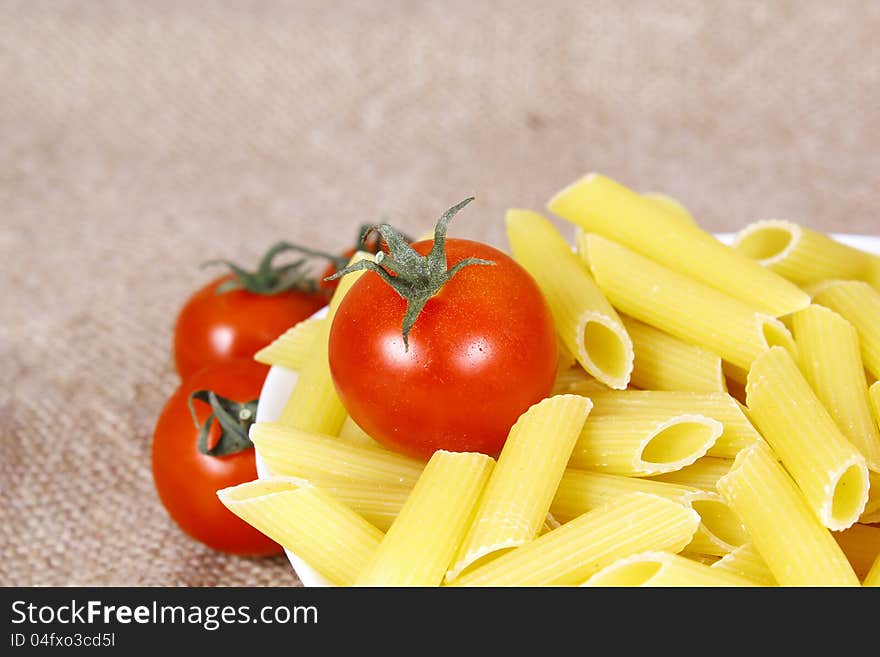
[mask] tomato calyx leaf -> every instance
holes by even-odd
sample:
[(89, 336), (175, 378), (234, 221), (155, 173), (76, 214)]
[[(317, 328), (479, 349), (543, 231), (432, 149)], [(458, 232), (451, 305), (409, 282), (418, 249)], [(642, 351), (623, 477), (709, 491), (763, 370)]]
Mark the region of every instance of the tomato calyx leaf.
[[(196, 427), (199, 431), (198, 440), (198, 448), (201, 454), (220, 457), (234, 454), (252, 448), (253, 444), (249, 437), (249, 430), (256, 417), (257, 400), (240, 403), (220, 396), (209, 390), (196, 390), (189, 395), (188, 402), (189, 409)], [(212, 411), (203, 424), (200, 424), (194, 405), (194, 400), (199, 400), (209, 405)], [(219, 425), (221, 430), (219, 439), (213, 447), (208, 448), (208, 440), (215, 420)]]
[[(216, 294), (221, 294), (234, 290), (243, 290), (260, 295), (269, 296), (288, 291), (298, 291), (310, 294), (319, 293), (318, 282), (303, 269), (309, 257), (318, 257), (330, 260), (337, 268), (346, 264), (347, 260), (334, 255), (284, 241), (279, 241), (272, 245), (261, 259), (256, 270), (251, 272), (228, 260), (213, 260), (203, 263), (202, 267), (220, 264), (227, 266), (234, 276), (218, 286), (215, 291)], [(298, 259), (290, 263), (278, 266), (274, 262), (275, 258), (285, 252), (297, 252), (307, 257)]]
[(387, 223), (370, 226), (368, 233), (375, 231), (388, 246), (388, 254), (380, 250), (376, 255), (375, 261), (363, 260), (343, 268), (324, 280), (330, 281), (359, 270), (374, 271), (408, 303), (402, 323), (402, 335), (405, 348), (408, 352), (408, 335), (428, 300), (432, 297), (454, 276), (463, 268), (474, 265), (495, 265), (494, 261), (477, 258), (465, 258), (449, 269), (446, 254), (446, 236), (449, 223), (456, 214), (475, 198), (469, 197), (445, 211), (435, 224), (433, 244), (429, 254), (423, 255), (414, 250), (405, 236)]

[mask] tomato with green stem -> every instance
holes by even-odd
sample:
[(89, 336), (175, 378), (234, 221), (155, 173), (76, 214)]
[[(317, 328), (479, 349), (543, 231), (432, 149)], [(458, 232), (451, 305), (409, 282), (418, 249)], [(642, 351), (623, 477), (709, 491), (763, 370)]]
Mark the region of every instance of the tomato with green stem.
[(159, 498), (176, 524), (191, 537), (218, 551), (250, 556), (270, 555), (281, 552), (280, 546), (228, 510), (216, 496), (217, 490), (257, 479), (254, 447), (248, 437), (248, 429), (255, 419), (257, 401), (269, 367), (247, 359), (236, 359), (210, 365), (185, 380), (166, 402), (154, 430), (152, 448), (152, 473)]
[(332, 322), (329, 341), (329, 363), (333, 382), (344, 406), (356, 423), (378, 442), (408, 455), (427, 458), (438, 449), (499, 454), (512, 425), (525, 410), (551, 393), (557, 368), (557, 341), (550, 309), (534, 279), (506, 253), (481, 242), (445, 237), (451, 218), (472, 199), (467, 199), (443, 213), (435, 228), (434, 238), (409, 245), (399, 232), (385, 223), (374, 228), (388, 245), (388, 253), (378, 253), (375, 262), (362, 261), (337, 272), (334, 278), (359, 270), (368, 270), (352, 287), (339, 306)]

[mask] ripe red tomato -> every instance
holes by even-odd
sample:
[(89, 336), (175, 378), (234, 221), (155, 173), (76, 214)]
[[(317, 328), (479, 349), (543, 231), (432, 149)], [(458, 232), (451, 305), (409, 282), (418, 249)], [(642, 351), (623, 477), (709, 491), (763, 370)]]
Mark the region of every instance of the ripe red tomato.
[(217, 287), (235, 278), (232, 273), (212, 281), (197, 291), (188, 299), (178, 315), (174, 330), (174, 357), (178, 374), (185, 379), (209, 364), (240, 357), (250, 357), (298, 322), (309, 317), (327, 303), (327, 296), (322, 292), (306, 292), (294, 289), (271, 294), (259, 294), (239, 288), (217, 294)]
[[(190, 536), (216, 550), (235, 554), (256, 556), (280, 553), (280, 546), (225, 508), (216, 495), (216, 490), (257, 479), (253, 446), (225, 456), (215, 456), (202, 453), (199, 448), (199, 431), (196, 427), (188, 405), (189, 395), (196, 390), (209, 390), (223, 397), (243, 404), (258, 399), (268, 368), (247, 358), (209, 365), (184, 381), (166, 403), (155, 427), (152, 448), (152, 468), (155, 486), (163, 504), (174, 521)], [(199, 424), (203, 425), (212, 412), (210, 406), (202, 401), (193, 401)], [(215, 447), (221, 432), (218, 421), (213, 421), (206, 446)]]
[[(508, 255), (486, 244), (462, 239), (446, 239), (446, 262), (449, 269), (470, 256), (495, 262), (493, 266), (467, 266), (459, 270), (425, 304), (411, 328), (406, 348), (401, 328), (408, 303), (378, 274), (369, 270), (352, 287), (335, 313), (329, 340), (329, 360), (332, 377), (341, 400), (355, 422), (378, 442), (406, 454), (426, 459), (437, 449), (499, 454), (511, 426), (525, 410), (551, 393), (557, 366), (557, 339), (549, 307), (532, 277)], [(427, 240), (411, 245), (420, 255), (429, 254), (435, 241)]]

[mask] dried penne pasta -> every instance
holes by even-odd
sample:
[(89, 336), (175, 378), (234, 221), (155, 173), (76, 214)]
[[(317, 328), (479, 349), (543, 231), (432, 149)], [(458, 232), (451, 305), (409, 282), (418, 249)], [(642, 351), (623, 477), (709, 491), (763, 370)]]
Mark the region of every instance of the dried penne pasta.
[(858, 334), (852, 324), (830, 309), (817, 305), (813, 305), (792, 315), (795, 339), (798, 346), (800, 368), (811, 387), (837, 424), (842, 433), (859, 451), (865, 458), (867, 466), (876, 472), (880, 472), (880, 433), (871, 411), (866, 378), (860, 354)]
[(358, 574), (371, 559), (383, 536), (382, 532), (330, 494), (306, 481), (287, 479), (263, 479), (220, 490), (218, 495), (222, 503), (232, 512), (289, 550), (333, 584), (344, 586), (353, 584)]
[(591, 416), (585, 424), (571, 454), (570, 467), (623, 475), (646, 476), (672, 471), (693, 463), (711, 448), (724, 429), (720, 422), (710, 417), (694, 413), (680, 414), (658, 413), (631, 407), (616, 413)]
[(512, 209), (507, 212), (506, 222), (508, 239), (515, 259), (535, 278), (550, 306), (559, 335), (568, 350), (583, 368), (601, 382), (613, 388), (624, 389), (629, 382), (633, 361), (632, 343), (615, 310), (604, 296), (564, 239), (547, 219), (534, 212)]
[(316, 338), (322, 331), (322, 323), (327, 320), (319, 318), (310, 318), (299, 322), (255, 354), (254, 359), (259, 362), (268, 365), (278, 365), (294, 371), (300, 370), (311, 352)]
[(580, 584), (597, 571), (618, 558), (648, 550), (679, 551), (690, 542), (699, 524), (699, 516), (692, 509), (659, 496), (643, 493), (631, 493), (582, 515), (552, 531), (506, 553), (452, 581), (452, 586), (540, 586)]
[(706, 453), (710, 456), (725, 458), (733, 458), (743, 448), (760, 439), (760, 435), (748, 419), (740, 403), (728, 394), (716, 392), (704, 393), (677, 391), (635, 391), (606, 391), (591, 394), (595, 409), (593, 417), (608, 416), (619, 416), (624, 419), (631, 413), (638, 415), (654, 415), (658, 417), (670, 417), (691, 413), (695, 413), (715, 419), (722, 423), (723, 431)]
[(736, 459), (730, 472), (718, 481), (718, 490), (743, 522), (752, 542), (779, 584), (785, 586), (855, 586), (859, 583), (854, 571), (828, 529), (824, 527), (793, 480), (776, 460), (766, 443), (758, 442), (742, 451)]
[(857, 576), (861, 579), (866, 576), (876, 558), (880, 553), (880, 528), (863, 524), (855, 524), (844, 531), (832, 533), (835, 539), (850, 563)]
[(264, 460), (273, 475), (326, 480), (336, 478), (355, 482), (413, 486), (424, 468), (424, 462), (388, 450), (341, 441), (338, 437), (306, 432), (279, 423), (259, 422), (252, 426), (250, 436), (260, 457)]
[(777, 586), (777, 581), (764, 560), (752, 543), (746, 543), (726, 555), (712, 565), (712, 569), (723, 570), (755, 582), (763, 586)]
[(723, 476), (728, 473), (734, 460), (707, 456), (699, 459), (694, 463), (678, 470), (651, 477), (652, 480), (715, 492), (717, 481)]
[(844, 436), (812, 390), (788, 352), (775, 346), (757, 358), (750, 371), (746, 391), (749, 416), (797, 483), (810, 507), (825, 527), (834, 530), (842, 530), (856, 522), (863, 511), (867, 500), (869, 482), (864, 457)]
[(383, 532), (387, 531), (399, 513), (411, 491), (413, 486), (386, 484), (379, 485), (373, 482), (358, 482), (331, 477), (309, 479), (310, 482), (331, 494), (342, 503), (349, 507)]
[(491, 457), (479, 453), (438, 451), (433, 454), (399, 514), (381, 541), (372, 558), (360, 572), (354, 584), (359, 586), (439, 586), (473, 517), (475, 507), (495, 463)]
[(855, 328), (858, 333), (863, 363), (865, 367), (875, 379), (880, 379), (880, 316), (880, 291), (861, 281), (829, 281), (813, 297), (814, 303), (830, 308), (848, 320)]
[[(279, 418), (279, 422), (297, 429), (330, 435), (338, 435), (347, 414), (335, 390), (329, 369), (328, 348), (328, 339), (333, 316), (343, 297), (364, 272), (360, 271), (341, 278), (329, 304), (326, 318), (320, 326), (314, 337), (310, 353), (300, 369), (298, 378)], [(351, 263), (373, 257), (363, 252), (358, 252), (351, 259)]]
[(535, 538), (545, 519), (574, 445), (593, 405), (588, 398), (575, 395), (562, 395), (548, 398), (534, 405), (523, 414), (510, 431), (466, 536), (446, 576), (447, 581), (452, 581), (468, 568), (500, 551), (517, 547)]
[(579, 233), (578, 238), (579, 253), (588, 264), (599, 287), (613, 305), (622, 312), (691, 344), (699, 345), (735, 365), (747, 369), (757, 355), (774, 345), (782, 345), (794, 352), (794, 341), (784, 324), (771, 315), (759, 312), (748, 303), (727, 295), (703, 283), (655, 262), (621, 245), (594, 234)]
[(591, 510), (601, 506), (617, 498), (633, 492), (640, 492), (654, 494), (684, 504), (688, 494), (696, 490), (690, 487), (656, 481), (652, 479), (626, 476), (568, 468), (564, 473), (556, 490), (549, 512), (563, 524)]
[(855, 279), (869, 281), (874, 263), (880, 262), (877, 256), (836, 241), (828, 235), (790, 221), (778, 220), (761, 220), (747, 225), (734, 238), (732, 247), (774, 272), (799, 285), (807, 285), (826, 279)]
[(749, 587), (760, 586), (760, 583), (746, 579), (729, 571), (714, 569), (707, 565), (680, 555), (667, 552), (650, 551), (619, 559), (601, 570), (588, 579), (583, 585), (589, 587)]
[(863, 580), (862, 585), (865, 587), (880, 587), (880, 554), (879, 552), (871, 568)]
[(701, 523), (686, 550), (705, 555), (724, 555), (746, 542), (745, 530), (742, 524), (717, 493), (638, 477), (631, 477), (578, 470), (568, 468), (562, 478), (551, 506), (553, 516), (564, 522), (629, 493), (640, 492), (654, 494), (691, 507), (700, 515)]
[(621, 319), (633, 343), (634, 359), (631, 384), (641, 389), (654, 390), (712, 392), (726, 392), (725, 378), (722, 371), (722, 362), (719, 356), (698, 346), (686, 343), (660, 330), (633, 318), (621, 315)]
[(562, 190), (549, 201), (547, 206), (550, 211), (590, 232), (620, 243), (652, 260), (776, 317), (788, 314), (809, 305), (809, 297), (795, 285), (726, 245), (694, 224), (683, 221), (658, 205), (610, 179), (598, 174), (589, 174)]

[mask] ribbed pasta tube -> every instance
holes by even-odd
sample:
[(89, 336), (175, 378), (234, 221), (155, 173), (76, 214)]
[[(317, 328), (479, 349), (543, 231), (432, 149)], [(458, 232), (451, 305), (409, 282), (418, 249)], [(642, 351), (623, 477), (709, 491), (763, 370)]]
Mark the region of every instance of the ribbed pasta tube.
[(684, 342), (660, 330), (633, 318), (621, 315), (621, 319), (633, 343), (634, 359), (631, 384), (641, 389), (652, 390), (713, 392), (726, 392), (726, 386), (720, 356), (701, 347)]
[(424, 467), (424, 463), (389, 450), (342, 441), (337, 437), (303, 431), (278, 423), (258, 422), (251, 427), (250, 436), (260, 457), (264, 460), (272, 474), (282, 476), (323, 479), (337, 478), (352, 481), (411, 486), (415, 484)]
[(747, 369), (757, 355), (773, 345), (782, 345), (795, 352), (794, 340), (783, 323), (771, 315), (759, 312), (753, 305), (725, 294), (695, 279), (651, 260), (619, 244), (594, 234), (580, 233), (577, 237), (579, 252), (589, 266), (599, 287), (612, 304), (621, 312), (661, 330), (685, 342), (698, 345), (739, 367)]
[(479, 504), (473, 521), (447, 574), (447, 580), (451, 581), (466, 569), (499, 551), (517, 547), (535, 538), (544, 522), (572, 450), (592, 406), (588, 398), (575, 395), (561, 395), (544, 399), (527, 410), (512, 427)]
[(605, 176), (593, 173), (578, 180), (555, 195), (547, 204), (550, 211), (592, 233), (596, 233), (622, 244), (642, 255), (725, 293), (776, 317), (788, 314), (809, 305), (809, 297), (794, 284), (719, 241), (696, 225), (683, 221), (658, 205)]
[(758, 440), (760, 436), (745, 414), (742, 405), (727, 393), (719, 392), (704, 393), (681, 391), (665, 391), (645, 390), (611, 391), (594, 392), (590, 396), (594, 403), (593, 418), (608, 416), (618, 416), (622, 419), (630, 415), (666, 417), (696, 413), (722, 422), (723, 431), (706, 453), (710, 456), (732, 459), (743, 448)]
[(799, 311), (792, 316), (795, 340), (798, 346), (800, 368), (811, 387), (837, 424), (841, 431), (865, 458), (867, 466), (876, 472), (880, 472), (880, 434), (871, 409), (865, 372), (861, 358), (858, 335), (852, 324), (830, 309), (817, 305), (812, 305), (806, 309)]
[(217, 491), (221, 502), (232, 512), (292, 552), (330, 582), (340, 586), (351, 586), (360, 572), (372, 558), (383, 536), (382, 532), (329, 493), (304, 480), (280, 479), (262, 479)]
[(566, 347), (584, 369), (600, 381), (612, 388), (624, 389), (629, 382), (633, 364), (633, 350), (631, 341), (615, 310), (601, 292), (586, 269), (572, 252), (571, 247), (548, 220), (539, 214), (526, 210), (510, 209), (506, 217), (507, 234), (514, 258), (535, 278), (549, 304), (559, 336)]
[(880, 318), (880, 292), (863, 281), (831, 281), (822, 286), (813, 298), (814, 303), (830, 308), (848, 320), (855, 328), (859, 336), (862, 359), (865, 367), (875, 379), (880, 379)]
[(713, 568), (707, 565), (680, 555), (667, 552), (650, 551), (618, 559), (589, 578), (583, 585), (589, 587), (753, 587), (761, 584), (728, 571)]
[(832, 533), (835, 539), (859, 578), (864, 578), (872, 566), (875, 558), (880, 552), (880, 527), (871, 526), (863, 524), (855, 524), (843, 531)]
[(757, 358), (749, 373), (746, 394), (749, 416), (798, 485), (811, 508), (823, 525), (833, 530), (841, 530), (853, 524), (864, 510), (868, 495), (869, 480), (864, 458), (844, 436), (805, 379), (788, 352), (775, 346)]
[(643, 493), (630, 493), (585, 514), (466, 573), (451, 583), (455, 586), (540, 586), (580, 584), (597, 571), (618, 558), (648, 550), (663, 550), (677, 552), (690, 542), (699, 524), (699, 516), (692, 509), (659, 496)]
[(857, 586), (859, 582), (851, 566), (829, 531), (823, 525), (796, 484), (777, 461), (768, 446), (762, 441), (745, 449), (738, 455), (730, 472), (718, 481), (718, 490), (743, 521), (752, 542), (779, 584), (785, 586)]
[(880, 257), (842, 243), (823, 233), (790, 221), (780, 220), (760, 220), (752, 223), (743, 228), (735, 237), (732, 244), (733, 248), (753, 259), (763, 266), (799, 285), (808, 285), (824, 279), (855, 279), (869, 281), (874, 263), (880, 263)]
[(438, 450), (432, 455), (419, 479), (395, 520), (381, 541), (370, 560), (355, 580), (355, 586), (439, 586), (473, 517), (477, 501), (490, 475), (494, 461), (491, 457), (479, 453)]
[(863, 580), (863, 587), (880, 587), (880, 553), (878, 553), (870, 570)]
[(654, 494), (691, 507), (700, 515), (701, 522), (692, 540), (685, 549), (699, 554), (724, 555), (746, 542), (745, 530), (741, 522), (717, 493), (640, 477), (631, 477), (578, 470), (569, 468), (565, 472), (557, 489), (551, 508), (552, 515), (561, 521), (566, 522), (580, 515), (628, 493), (639, 492)]

